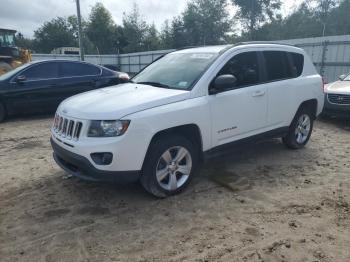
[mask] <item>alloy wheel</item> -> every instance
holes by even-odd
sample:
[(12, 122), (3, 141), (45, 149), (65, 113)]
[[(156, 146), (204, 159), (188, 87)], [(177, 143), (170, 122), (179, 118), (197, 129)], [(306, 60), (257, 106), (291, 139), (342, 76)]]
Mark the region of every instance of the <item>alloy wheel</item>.
[(304, 114), (299, 117), (295, 131), (296, 142), (299, 144), (302, 144), (306, 142), (304, 141), (307, 141), (311, 128), (311, 120), (309, 116), (310, 115)]
[(192, 159), (191, 155), (187, 149), (181, 146), (177, 146), (168, 149), (163, 153), (158, 161), (156, 168), (156, 177), (159, 184), (163, 189), (170, 191), (174, 191), (178, 189), (186, 183), (189, 178), (192, 168)]

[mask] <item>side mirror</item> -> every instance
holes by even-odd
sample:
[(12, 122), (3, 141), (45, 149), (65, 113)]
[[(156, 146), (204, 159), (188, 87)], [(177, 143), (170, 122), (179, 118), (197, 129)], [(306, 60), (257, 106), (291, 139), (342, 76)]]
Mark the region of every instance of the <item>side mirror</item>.
[(21, 82), (26, 81), (26, 76), (22, 75), (20, 75), (16, 77), (16, 82), (20, 83)]
[(229, 89), (233, 89), (237, 84), (237, 78), (233, 75), (227, 74), (225, 75), (221, 75), (217, 77), (216, 78), (212, 84), (210, 90), (210, 94), (216, 94)]

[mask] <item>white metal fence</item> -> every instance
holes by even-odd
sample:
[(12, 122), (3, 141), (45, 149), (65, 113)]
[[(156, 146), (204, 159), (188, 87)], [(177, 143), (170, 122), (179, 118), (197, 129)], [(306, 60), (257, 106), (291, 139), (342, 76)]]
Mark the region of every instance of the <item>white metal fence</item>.
[[(175, 50), (157, 50), (159, 51), (143, 52), (126, 54), (116, 55), (85, 55), (85, 61), (95, 64), (104, 65), (113, 65), (118, 66), (119, 70), (125, 72), (129, 73), (134, 74), (138, 72), (146, 66), (161, 56)], [(50, 54), (33, 54), (32, 57), (34, 61), (38, 60), (59, 59), (65, 59), (70, 60), (79, 61), (80, 59), (79, 55), (72, 55)]]
[[(350, 72), (350, 35), (344, 35), (340, 36), (297, 39), (279, 41), (277, 42), (295, 45), (303, 49), (308, 53), (315, 65), (319, 73), (329, 82), (335, 81), (339, 75)], [(86, 61), (96, 64), (107, 65), (116, 65), (122, 71), (134, 74), (162, 55), (174, 50), (160, 50), (155, 51), (115, 55), (86, 55)], [(64, 55), (42, 54), (33, 54), (33, 60), (60, 59), (79, 60), (79, 55)]]

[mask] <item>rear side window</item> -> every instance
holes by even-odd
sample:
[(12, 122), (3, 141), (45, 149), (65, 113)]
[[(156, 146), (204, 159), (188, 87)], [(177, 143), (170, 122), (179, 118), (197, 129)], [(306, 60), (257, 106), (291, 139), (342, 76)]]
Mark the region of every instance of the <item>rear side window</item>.
[(64, 62), (60, 64), (60, 76), (63, 77), (67, 77), (84, 76), (88, 76), (99, 75), (101, 71), (98, 67), (92, 65), (86, 64), (76, 63)]
[(267, 81), (276, 81), (291, 78), (293, 78), (293, 74), (290, 65), (288, 58), (287, 53), (282, 51), (264, 51), (263, 53), (265, 60), (267, 77)]
[(43, 64), (34, 65), (19, 75), (24, 75), (26, 78), (26, 80), (42, 80), (56, 78), (58, 77), (58, 67), (57, 63), (41, 63)]
[(292, 69), (292, 73), (294, 77), (298, 77), (302, 74), (304, 66), (304, 56), (302, 54), (296, 53), (289, 53), (289, 54), (291, 58)]

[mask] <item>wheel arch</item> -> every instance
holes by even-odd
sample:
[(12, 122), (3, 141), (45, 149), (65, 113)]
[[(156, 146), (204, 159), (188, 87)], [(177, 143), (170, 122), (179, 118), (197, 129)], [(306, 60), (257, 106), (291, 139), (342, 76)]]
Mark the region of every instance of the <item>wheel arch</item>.
[(318, 103), (317, 99), (309, 99), (311, 100), (307, 100), (301, 103), (295, 115), (302, 109), (305, 108), (309, 109), (312, 113), (314, 120), (317, 118), (317, 111)]
[[(184, 137), (188, 139), (197, 149), (200, 158), (202, 161), (203, 155), (203, 144), (202, 135), (199, 126), (195, 124), (188, 124), (184, 125), (173, 127), (159, 131), (153, 136), (148, 147), (145, 158), (146, 159), (149, 153), (151, 147), (153, 143), (157, 140), (170, 135), (179, 135)], [(144, 162), (145, 164), (145, 159)]]

